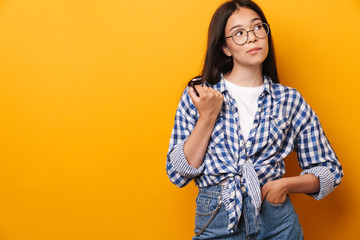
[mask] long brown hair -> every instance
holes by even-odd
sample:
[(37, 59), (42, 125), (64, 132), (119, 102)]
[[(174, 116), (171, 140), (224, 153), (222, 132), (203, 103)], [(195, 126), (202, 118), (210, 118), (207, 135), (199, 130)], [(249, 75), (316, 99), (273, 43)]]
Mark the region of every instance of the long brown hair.
[[(204, 64), (201, 75), (197, 77), (202, 83), (206, 82), (212, 85), (218, 83), (221, 78), (221, 73), (227, 73), (231, 71), (233, 67), (233, 58), (225, 55), (221, 47), (225, 44), (225, 27), (229, 17), (237, 10), (241, 7), (246, 7), (256, 12), (260, 17), (263, 22), (268, 23), (262, 10), (256, 3), (250, 0), (232, 0), (222, 4), (215, 12), (210, 23), (208, 34), (207, 50)], [(279, 83), (275, 58), (274, 46), (272, 40), (271, 29), (268, 36), (268, 42), (269, 50), (266, 59), (264, 60), (262, 69), (263, 75), (267, 75), (274, 83)]]

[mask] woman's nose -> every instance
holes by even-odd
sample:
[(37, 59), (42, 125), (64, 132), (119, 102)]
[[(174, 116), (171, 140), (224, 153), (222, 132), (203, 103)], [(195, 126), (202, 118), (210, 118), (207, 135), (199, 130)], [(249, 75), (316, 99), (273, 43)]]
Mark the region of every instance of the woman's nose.
[(248, 42), (254, 42), (258, 39), (257, 38), (255, 35), (253, 30), (249, 31), (248, 32)]

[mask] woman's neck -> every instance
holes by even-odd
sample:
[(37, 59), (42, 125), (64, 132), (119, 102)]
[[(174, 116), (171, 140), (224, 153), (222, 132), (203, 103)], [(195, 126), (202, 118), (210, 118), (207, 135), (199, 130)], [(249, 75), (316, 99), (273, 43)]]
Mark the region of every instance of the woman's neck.
[(262, 66), (260, 65), (261, 66), (247, 67), (234, 67), (231, 72), (228, 73), (224, 75), (224, 78), (232, 83), (240, 86), (249, 87), (254, 87), (261, 86), (263, 83)]

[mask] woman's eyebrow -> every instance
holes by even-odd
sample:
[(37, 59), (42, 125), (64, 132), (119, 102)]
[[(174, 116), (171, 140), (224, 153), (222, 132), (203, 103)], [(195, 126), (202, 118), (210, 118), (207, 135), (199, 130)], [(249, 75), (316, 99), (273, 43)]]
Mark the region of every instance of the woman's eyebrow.
[[(229, 31), (231, 32), (234, 28), (238, 28), (244, 26), (241, 24), (240, 24), (233, 26)], [(261, 21), (261, 19), (257, 17), (255, 18), (254, 18), (249, 22), (252, 23), (256, 21), (259, 20)]]

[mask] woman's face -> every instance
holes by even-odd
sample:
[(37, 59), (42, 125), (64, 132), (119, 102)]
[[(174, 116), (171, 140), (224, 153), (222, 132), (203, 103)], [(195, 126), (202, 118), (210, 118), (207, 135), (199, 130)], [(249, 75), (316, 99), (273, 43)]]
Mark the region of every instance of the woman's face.
[[(255, 36), (253, 31), (248, 32), (248, 38), (244, 45), (240, 45), (236, 44), (231, 37), (226, 39), (226, 43), (223, 47), (224, 53), (228, 56), (232, 56), (234, 63), (234, 67), (239, 66), (257, 66), (262, 64), (268, 54), (268, 35), (264, 38), (260, 39)], [(229, 18), (225, 27), (225, 37), (231, 36), (235, 32), (240, 29), (244, 29), (248, 31), (253, 29), (254, 25), (262, 22), (260, 16), (254, 11), (248, 8), (241, 7), (232, 14)]]

